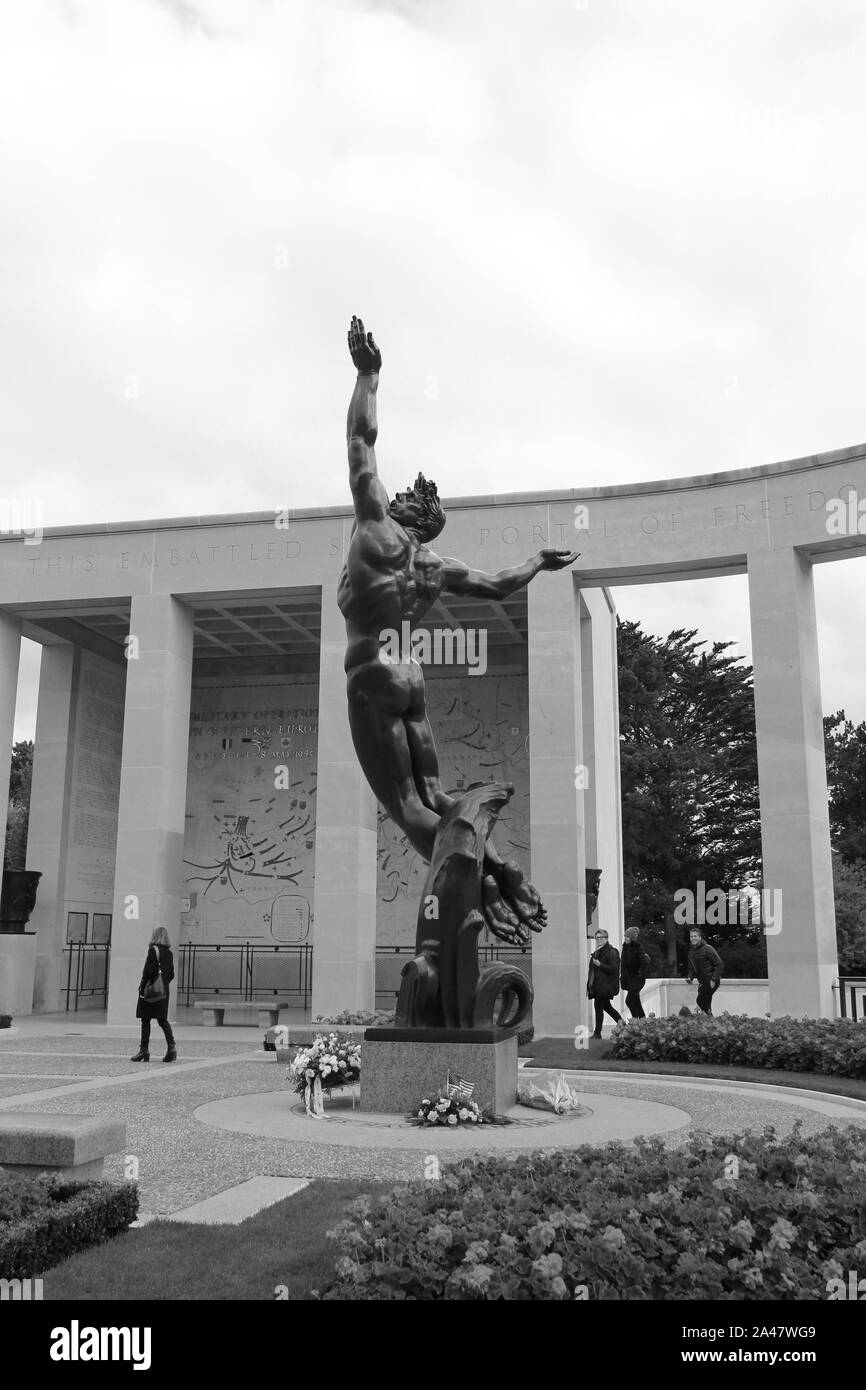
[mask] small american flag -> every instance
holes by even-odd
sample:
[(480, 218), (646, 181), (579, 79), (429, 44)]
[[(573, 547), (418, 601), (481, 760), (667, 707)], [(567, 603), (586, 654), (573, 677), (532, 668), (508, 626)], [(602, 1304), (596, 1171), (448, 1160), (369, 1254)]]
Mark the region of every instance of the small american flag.
[(460, 1076), (452, 1076), (449, 1070), (447, 1076), (446, 1089), (449, 1097), (454, 1098), (471, 1099), (474, 1091), (474, 1084), (468, 1082)]

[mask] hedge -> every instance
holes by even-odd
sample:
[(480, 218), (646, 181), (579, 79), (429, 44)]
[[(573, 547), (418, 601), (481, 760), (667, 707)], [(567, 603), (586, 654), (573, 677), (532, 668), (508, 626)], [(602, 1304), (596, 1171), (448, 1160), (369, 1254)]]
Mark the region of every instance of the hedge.
[(617, 1059), (656, 1060), (722, 1064), (866, 1078), (866, 1025), (845, 1019), (758, 1018), (725, 1014), (717, 1017), (677, 1017), (634, 1020), (615, 1029), (610, 1056)]
[(80, 1250), (102, 1242), (126, 1229), (138, 1214), (138, 1190), (136, 1184), (101, 1182), (60, 1182), (44, 1174), (33, 1178), (8, 1176), (0, 1184), (0, 1278), (25, 1278), (37, 1275)]
[(410, 1300), (827, 1300), (832, 1280), (845, 1279), (849, 1270), (866, 1268), (866, 1218), (862, 1198), (866, 1156), (866, 1132), (858, 1125), (826, 1130), (804, 1140), (798, 1123), (787, 1138), (777, 1139), (773, 1130), (722, 1137), (693, 1134), (681, 1148), (669, 1151), (661, 1138), (640, 1139), (632, 1149), (617, 1143), (538, 1154), (465, 1161), (436, 1181), (417, 1181), (385, 1197), (358, 1199), (349, 1218), (330, 1234), (341, 1249), (333, 1282), (314, 1297), (333, 1301)]

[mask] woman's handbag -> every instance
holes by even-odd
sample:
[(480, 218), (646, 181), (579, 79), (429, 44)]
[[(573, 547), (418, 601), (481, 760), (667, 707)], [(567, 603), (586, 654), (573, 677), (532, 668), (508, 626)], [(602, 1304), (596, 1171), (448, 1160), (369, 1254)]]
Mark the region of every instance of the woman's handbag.
[(159, 954), (157, 950), (157, 975), (153, 980), (146, 983), (140, 992), (140, 996), (146, 1003), (158, 1003), (166, 997), (166, 989), (159, 963)]

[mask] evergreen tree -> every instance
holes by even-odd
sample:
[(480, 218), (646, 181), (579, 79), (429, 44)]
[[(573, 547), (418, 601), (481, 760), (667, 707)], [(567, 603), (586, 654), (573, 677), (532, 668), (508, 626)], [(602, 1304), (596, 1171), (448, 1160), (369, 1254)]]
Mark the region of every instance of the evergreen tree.
[(838, 854), (833, 854), (834, 891), (839, 972), (843, 976), (866, 976), (866, 865), (862, 860), (851, 862), (845, 860)]
[(852, 865), (866, 861), (866, 721), (855, 726), (842, 710), (824, 718), (824, 732), (832, 844), (838, 860)]
[[(730, 653), (731, 642), (705, 643), (695, 631), (676, 630), (663, 640), (644, 632), (638, 623), (619, 621), (618, 634), (625, 903), (627, 925), (660, 927), (661, 962), (653, 962), (666, 973), (685, 966), (687, 928), (677, 931), (673, 918), (675, 892), (684, 888), (697, 893), (697, 883), (732, 894), (761, 888), (761, 851), (752, 669)], [(737, 939), (752, 947), (753, 974), (764, 970), (764, 936), (743, 920), (711, 928), (710, 935), (718, 944)], [(745, 969), (743, 948), (737, 952), (739, 968)]]
[(34, 744), (31, 740), (17, 742), (13, 747), (10, 774), (4, 864), (5, 868), (20, 869), (25, 868)]

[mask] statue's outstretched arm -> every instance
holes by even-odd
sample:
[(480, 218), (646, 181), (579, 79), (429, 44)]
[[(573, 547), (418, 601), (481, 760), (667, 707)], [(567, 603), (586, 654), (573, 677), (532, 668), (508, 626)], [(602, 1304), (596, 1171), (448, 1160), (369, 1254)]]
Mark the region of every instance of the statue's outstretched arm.
[(570, 566), (578, 557), (578, 553), (562, 550), (544, 549), (520, 565), (491, 574), (472, 569), (460, 560), (451, 558), (443, 559), (444, 589), (448, 592), (461, 595), (499, 600), (524, 587), (542, 570), (558, 570)]
[(359, 372), (350, 402), (347, 421), (347, 439), (350, 481), (357, 521), (379, 520), (387, 515), (390, 503), (387, 493), (378, 476), (374, 444), (377, 437), (376, 395), (381, 364), (381, 355), (371, 333), (366, 333), (362, 321), (354, 316), (348, 334), (348, 343), (351, 357)]

